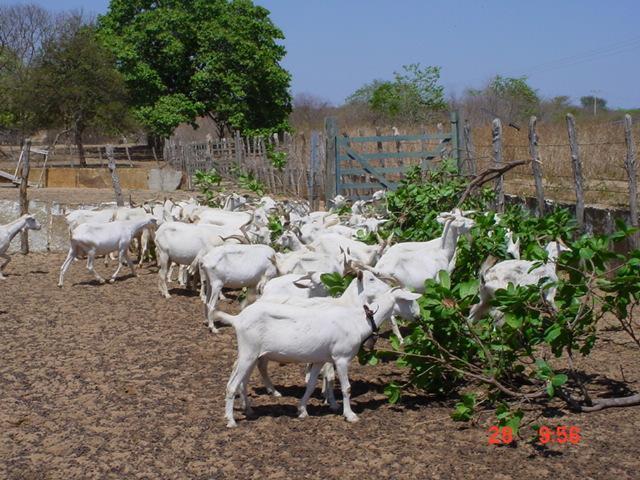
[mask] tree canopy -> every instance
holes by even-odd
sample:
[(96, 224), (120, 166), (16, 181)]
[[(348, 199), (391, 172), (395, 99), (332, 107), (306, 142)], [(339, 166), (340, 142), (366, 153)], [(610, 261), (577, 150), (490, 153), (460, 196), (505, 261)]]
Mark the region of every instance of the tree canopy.
[(351, 103), (366, 103), (375, 112), (386, 119), (393, 120), (400, 118), (407, 121), (418, 122), (425, 121), (433, 112), (445, 109), (444, 90), (442, 86), (438, 84), (440, 76), (440, 68), (435, 66), (421, 67), (418, 63), (403, 66), (403, 72), (394, 72), (394, 81), (375, 80), (359, 89), (346, 100)]
[(116, 57), (118, 68), (123, 74), (132, 96), (132, 102), (139, 118), (154, 134), (167, 137), (182, 122), (193, 122), (198, 115), (210, 115), (222, 128), (230, 127), (242, 130), (278, 127), (284, 125), (291, 110), (291, 100), (289, 92), (290, 75), (279, 63), (285, 55), (285, 49), (277, 41), (284, 38), (283, 33), (270, 21), (268, 9), (255, 5), (249, 0), (174, 0), (166, 2), (147, 0), (112, 0), (107, 14), (99, 18), (100, 36)]
[(125, 125), (128, 111), (125, 85), (121, 74), (113, 67), (114, 61), (113, 57), (96, 38), (95, 26), (86, 25), (62, 34), (57, 38), (46, 43), (32, 75), (34, 103), (38, 109), (34, 114), (40, 126), (63, 126), (72, 131), (79, 150), (80, 162), (85, 165), (82, 143), (82, 136), (87, 127), (98, 126), (105, 130), (114, 130)]

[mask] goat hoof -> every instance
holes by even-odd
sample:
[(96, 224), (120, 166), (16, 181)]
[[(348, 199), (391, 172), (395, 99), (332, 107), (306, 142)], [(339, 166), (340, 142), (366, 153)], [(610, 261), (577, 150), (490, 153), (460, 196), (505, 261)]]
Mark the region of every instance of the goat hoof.
[(275, 390), (274, 389), (272, 393), (271, 391), (272, 396), (275, 397), (282, 397), (282, 395), (279, 391)]
[(302, 409), (299, 409), (299, 413), (298, 418), (303, 419), (308, 417), (308, 413), (305, 408), (303, 411)]
[(338, 404), (332, 404), (334, 405), (329, 405), (330, 410), (335, 412), (339, 410), (339, 408), (340, 408)]
[(235, 420), (229, 420), (226, 426), (228, 427), (226, 428), (236, 428), (237, 426), (237, 422), (236, 424)]
[[(112, 284), (116, 281), (114, 280), (116, 279), (112, 278), (110, 279), (109, 279), (108, 283)], [(103, 281), (102, 283), (104, 283)]]
[(346, 420), (351, 423), (355, 423), (359, 421), (359, 418), (353, 413), (349, 415), (345, 415)]

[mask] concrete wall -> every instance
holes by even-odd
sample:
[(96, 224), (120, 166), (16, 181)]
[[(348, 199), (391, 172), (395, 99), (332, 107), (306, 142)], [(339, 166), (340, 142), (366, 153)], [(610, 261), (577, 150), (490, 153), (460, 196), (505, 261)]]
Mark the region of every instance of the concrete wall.
[[(106, 168), (89, 168), (49, 167), (44, 169), (36, 167), (30, 169), (29, 182), (42, 187), (57, 188), (112, 188), (111, 172)], [(119, 167), (118, 173), (122, 189), (164, 191), (175, 191), (180, 185), (182, 178), (182, 173), (171, 168), (141, 168)], [(10, 183), (8, 179), (0, 179), (6, 183)]]
[[(39, 231), (29, 231), (29, 238), (30, 250), (34, 252), (40, 252), (53, 251), (58, 252), (67, 251), (69, 246), (68, 237), (69, 237), (68, 230), (64, 217), (65, 209), (78, 208), (77, 206), (69, 207), (60, 204), (56, 202), (29, 201), (29, 212), (34, 215), (42, 227)], [(20, 210), (18, 202), (6, 200), (0, 200), (0, 224), (6, 224), (14, 220), (20, 216)], [(20, 234), (13, 239), (8, 252), (19, 251), (20, 247)]]

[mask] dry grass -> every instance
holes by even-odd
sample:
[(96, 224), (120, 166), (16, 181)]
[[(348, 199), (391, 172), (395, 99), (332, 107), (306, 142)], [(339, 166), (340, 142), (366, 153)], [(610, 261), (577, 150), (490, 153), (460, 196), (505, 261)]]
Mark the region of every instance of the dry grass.
[[(623, 126), (621, 122), (596, 123), (582, 121), (577, 124), (577, 130), (582, 170), (585, 183), (585, 201), (589, 204), (600, 204), (614, 206), (628, 206), (628, 180), (624, 165), (626, 150)], [(558, 201), (575, 201), (575, 192), (566, 125), (562, 123), (538, 123), (539, 149), (542, 166), (546, 198)], [(503, 131), (503, 161), (529, 159), (528, 131), (525, 125), (520, 131), (504, 126)], [(473, 154), (480, 170), (492, 165), (491, 126), (487, 125), (472, 130), (472, 136), (474, 147)], [(516, 168), (507, 174), (505, 183), (508, 194), (533, 195), (534, 187), (530, 164)], [(381, 151), (392, 152), (399, 151), (418, 151), (425, 148), (431, 150), (440, 148), (437, 141), (425, 143), (415, 142), (402, 142), (399, 146), (394, 142), (383, 142)], [(384, 135), (393, 135), (392, 127), (378, 128), (368, 125), (340, 127), (340, 133), (352, 136), (375, 136), (377, 131)], [(407, 135), (438, 132), (436, 126), (413, 126), (398, 126), (399, 135)], [(357, 144), (356, 150), (369, 153), (379, 151), (376, 143)], [(640, 125), (636, 124), (633, 132), (637, 150), (640, 146)], [(385, 160), (385, 166), (395, 165), (396, 160)], [(406, 160), (404, 164), (416, 164), (418, 160)], [(443, 127), (448, 131), (449, 125), (445, 123)], [(302, 161), (306, 153), (302, 153)]]

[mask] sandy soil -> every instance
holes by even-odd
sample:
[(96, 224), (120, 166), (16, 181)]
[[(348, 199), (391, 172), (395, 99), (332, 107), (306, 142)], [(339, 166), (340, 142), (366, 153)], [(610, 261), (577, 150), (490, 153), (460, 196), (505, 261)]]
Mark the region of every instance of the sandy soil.
[[(307, 420), (296, 419), (296, 403), (304, 388), (301, 366), (272, 367), (272, 377), (284, 396), (279, 399), (267, 396), (255, 377), (250, 388), (257, 416), (248, 420), (238, 411), (238, 429), (227, 429), (222, 417), (225, 385), (235, 356), (235, 333), (228, 327), (215, 337), (202, 325), (202, 307), (198, 297), (175, 288), (172, 299), (162, 299), (157, 291), (155, 268), (142, 269), (140, 278), (125, 276), (113, 285), (97, 285), (80, 262), (71, 267), (62, 290), (55, 286), (62, 255), (33, 254), (26, 257), (16, 255), (7, 269), (8, 278), (0, 288), (0, 479), (79, 478), (443, 478), (638, 478), (640, 451), (637, 435), (640, 408), (616, 409), (581, 415), (568, 413), (561, 404), (540, 411), (539, 424), (578, 426), (583, 431), (580, 443), (537, 448), (521, 440), (515, 448), (488, 445), (488, 421), (476, 427), (455, 423), (448, 417), (455, 399), (439, 400), (426, 396), (411, 396), (394, 406), (387, 403), (382, 391), (386, 383), (403, 375), (392, 362), (374, 367), (352, 364), (353, 408), (360, 416), (360, 423), (350, 424), (321, 404), (318, 391), (311, 401)], [(622, 388), (622, 376), (633, 390), (640, 378), (637, 355), (621, 334), (606, 331), (596, 353), (578, 366), (591, 375), (591, 388), (602, 393)]]

